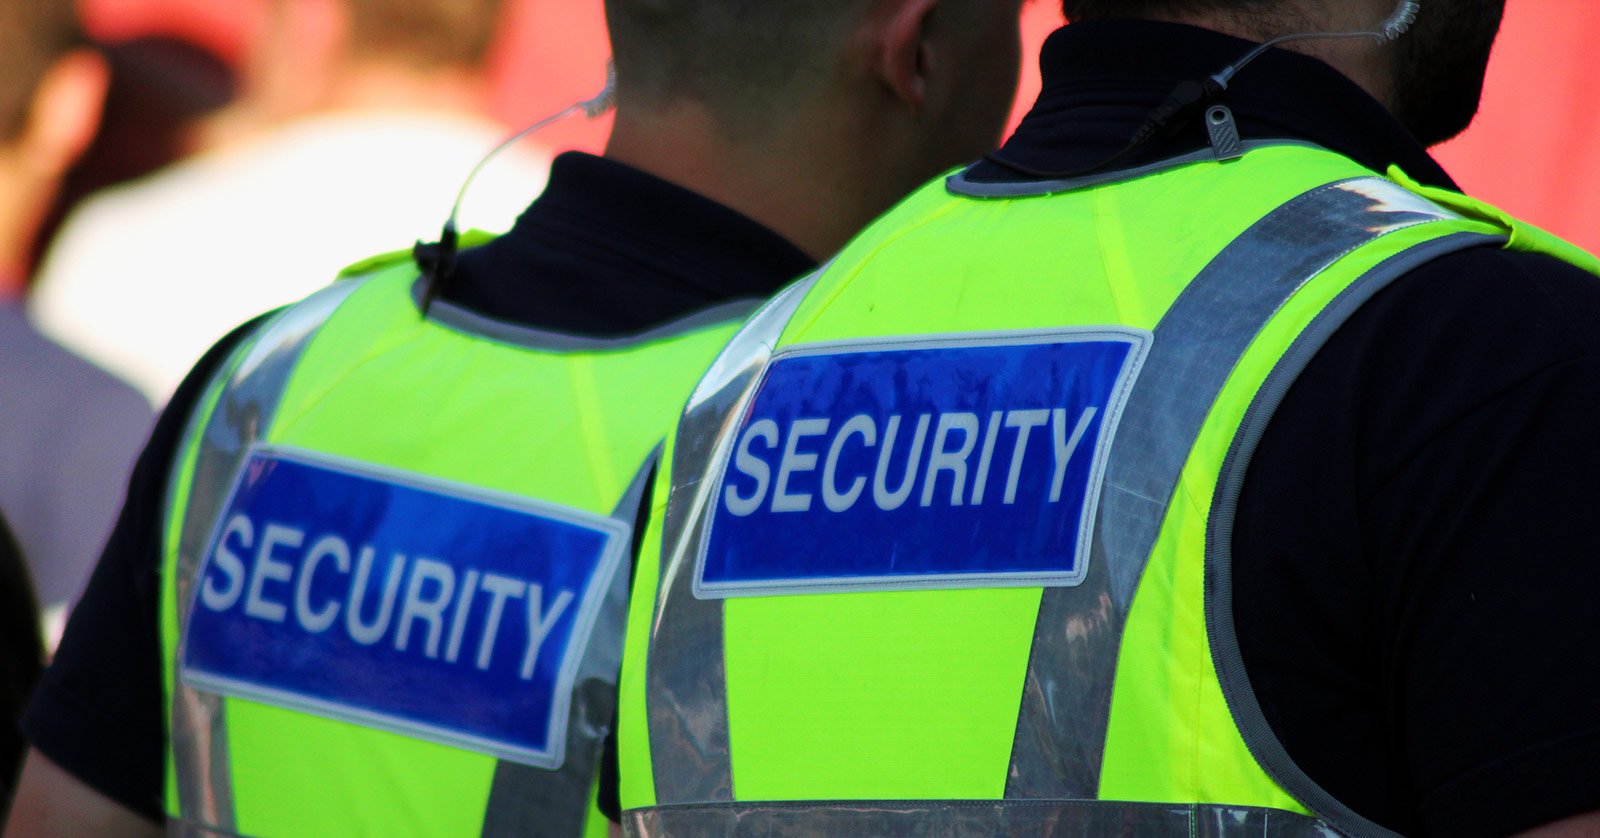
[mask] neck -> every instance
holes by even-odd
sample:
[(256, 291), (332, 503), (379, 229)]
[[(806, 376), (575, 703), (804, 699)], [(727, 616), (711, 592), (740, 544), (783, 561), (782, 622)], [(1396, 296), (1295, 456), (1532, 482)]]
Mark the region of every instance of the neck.
[(702, 107), (692, 103), (675, 103), (657, 112), (620, 107), (604, 156), (685, 187), (734, 210), (774, 231), (819, 262), (828, 258), (900, 194), (878, 195), (861, 185), (881, 183), (883, 176), (872, 169), (881, 162), (855, 152), (840, 139), (875, 135), (845, 110), (797, 106), (794, 113), (802, 115), (775, 129), (735, 137)]
[[(1281, 14), (1265, 17), (1248, 13), (1204, 12), (1175, 16), (1152, 15), (1152, 19), (1201, 27), (1246, 40), (1265, 41), (1288, 34), (1357, 32), (1373, 30), (1387, 18), (1387, 13), (1370, 8), (1370, 3), (1327, 4), (1327, 10), (1317, 14)], [(1368, 38), (1347, 39), (1305, 39), (1283, 43), (1280, 48), (1319, 59), (1341, 73), (1393, 112), (1395, 108), (1393, 89), (1393, 50)]]

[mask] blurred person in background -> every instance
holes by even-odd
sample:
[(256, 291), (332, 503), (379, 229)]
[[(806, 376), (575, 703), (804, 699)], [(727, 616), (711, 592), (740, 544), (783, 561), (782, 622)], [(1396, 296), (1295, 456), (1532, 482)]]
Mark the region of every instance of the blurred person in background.
[(238, 75), (222, 57), (189, 39), (159, 33), (98, 44), (109, 66), (109, 83), (99, 127), (92, 142), (63, 178), (56, 197), (35, 238), (32, 264), (36, 266), (56, 237), (66, 217), (84, 201), (101, 190), (147, 175), (201, 151), (216, 142), (216, 123), (231, 112), (238, 92)]
[(27, 282), (31, 256), (42, 225), (67, 173), (95, 137), (106, 94), (108, 74), (105, 59), (87, 45), (69, 0), (0, 0), (0, 504), (31, 567), (40, 600), (57, 625), (82, 585), (109, 531), (122, 496), (127, 474), (150, 423), (149, 402), (125, 384), (41, 335), (24, 315), (20, 295)]
[(14, 835), (157, 833), (160, 825), (213, 834), (602, 834), (618, 817), (618, 776), (604, 755), (613, 714), (633, 540), (660, 440), (698, 376), (751, 308), (831, 255), (860, 227), (923, 179), (994, 145), (1019, 74), (1018, 0), (840, 0), (800, 4), (713, 0), (606, 0), (615, 58), (616, 127), (603, 157), (572, 153), (555, 160), (548, 185), (507, 234), (456, 253), (446, 243), (364, 263), (335, 285), (236, 332), (205, 357), (175, 393), (140, 460), (118, 527), (23, 722), (33, 748), (9, 825)]
[[(487, 117), (489, 88), (485, 62), (500, 16), (500, 0), (265, 0), (271, 4), (268, 24), (245, 69), (241, 103), (217, 134), (223, 147), (92, 199), (70, 218), (42, 266), (32, 308), (42, 329), (131, 381), (155, 401), (164, 401), (196, 357), (231, 328), (251, 316), (309, 294), (344, 265), (400, 242), (435, 235), (467, 173), (507, 132)], [(526, 144), (496, 160), (463, 209), (463, 217), (478, 228), (505, 229), (543, 182), (548, 161)]]

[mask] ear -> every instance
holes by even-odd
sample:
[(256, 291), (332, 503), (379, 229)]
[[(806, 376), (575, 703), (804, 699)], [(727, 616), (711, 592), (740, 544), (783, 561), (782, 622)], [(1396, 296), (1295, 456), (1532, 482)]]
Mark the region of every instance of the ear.
[(41, 80), (29, 108), (20, 143), (29, 165), (41, 174), (58, 178), (86, 151), (99, 129), (109, 82), (109, 68), (104, 56), (92, 50), (80, 48), (55, 61)]
[(931, 17), (940, 0), (883, 0), (876, 28), (877, 34), (875, 72), (894, 96), (904, 102), (914, 111), (921, 111), (926, 103), (929, 69), (928, 31)]

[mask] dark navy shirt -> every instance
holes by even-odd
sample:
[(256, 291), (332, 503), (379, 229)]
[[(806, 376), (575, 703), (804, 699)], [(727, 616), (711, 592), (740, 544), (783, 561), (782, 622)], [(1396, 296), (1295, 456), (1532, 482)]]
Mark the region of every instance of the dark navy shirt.
[[(1246, 669), (1269, 722), (1296, 763), (1316, 782), (1368, 818), (1405, 834), (1497, 836), (1600, 808), (1600, 609), (1594, 602), (1600, 579), (1592, 522), (1600, 501), (1600, 279), (1554, 259), (1483, 247), (1444, 257), (1402, 278), (1365, 305), (1316, 356), (1276, 413), (1247, 474), (1234, 537), (1235, 616)], [(1179, 82), (1207, 77), (1242, 56), (1250, 43), (1172, 23), (1107, 22), (1076, 24), (1053, 35), (1043, 52), (1044, 91), (1002, 156), (1036, 170), (1074, 171), (1115, 157)], [(1245, 138), (1315, 142), (1382, 173), (1393, 163), (1424, 184), (1455, 189), (1447, 174), (1381, 105), (1335, 70), (1311, 58), (1275, 49), (1239, 74), (1225, 97)], [(1119, 166), (1132, 166), (1202, 149), (1207, 141), (1199, 123), (1187, 123), (1122, 157)], [(979, 179), (1017, 180), (1020, 174), (986, 163), (975, 172)]]
[(43, 665), (44, 650), (41, 636), (40, 615), (35, 600), (32, 582), (20, 550), (4, 517), (0, 515), (0, 709), (6, 714), (7, 724), (0, 731), (0, 791), (8, 802), (19, 777), (25, 742), (14, 724), (10, 723), (22, 710), (38, 678)]
[[(624, 337), (735, 299), (762, 299), (815, 267), (813, 260), (774, 232), (725, 207), (675, 185), (612, 161), (575, 152), (556, 158), (546, 189), (506, 235), (461, 254), (457, 270), (441, 296), (480, 314), (519, 325), (593, 337)], [(125, 505), (110, 541), (23, 720), (23, 732), (34, 747), (99, 792), (153, 820), (162, 821), (165, 735), (159, 629), (161, 530), (167, 479), (185, 423), (211, 376), (257, 320), (236, 330), (208, 353), (173, 396), (135, 468)]]

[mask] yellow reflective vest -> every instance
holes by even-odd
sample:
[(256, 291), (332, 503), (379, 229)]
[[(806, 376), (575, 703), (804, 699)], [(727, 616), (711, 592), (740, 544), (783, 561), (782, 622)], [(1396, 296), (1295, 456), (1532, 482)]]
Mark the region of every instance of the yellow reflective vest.
[(629, 573), (630, 534), (660, 441), (693, 384), (751, 306), (735, 303), (627, 340), (588, 340), (492, 321), (442, 301), (420, 313), (417, 272), (407, 261), (348, 278), (267, 320), (224, 364), (191, 419), (169, 484), (161, 616), (169, 731), (166, 808), (176, 828), (216, 835), (606, 835), (607, 823), (594, 807), (601, 745), (612, 723)]
[(1474, 200), (1367, 170), (1342, 155), (1308, 145), (1265, 144), (1228, 163), (1194, 157), (1103, 182), (974, 184), (961, 175), (927, 186), (858, 237), (830, 265), (753, 316), (700, 384), (667, 448), (635, 585), (621, 688), (622, 801), (635, 834), (1149, 834), (1270, 835), (1385, 834), (1308, 779), (1274, 738), (1251, 691), (1232, 626), (1230, 571), (1232, 516), (1254, 448), (1283, 395), (1316, 351), (1362, 303), (1409, 270), (1447, 253), (1487, 244), (1551, 254), (1600, 273), (1593, 257)]

